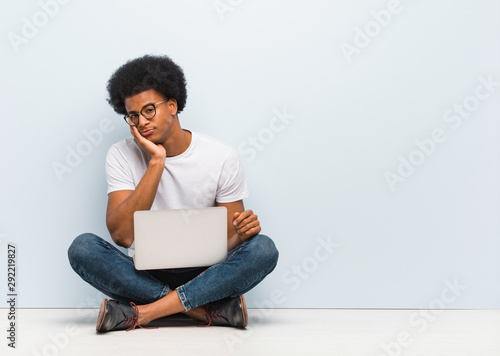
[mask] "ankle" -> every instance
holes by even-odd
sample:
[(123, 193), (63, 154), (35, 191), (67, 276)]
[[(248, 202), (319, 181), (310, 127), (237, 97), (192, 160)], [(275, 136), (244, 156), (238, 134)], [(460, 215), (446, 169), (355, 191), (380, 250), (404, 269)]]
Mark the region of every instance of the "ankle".
[(208, 321), (208, 315), (205, 308), (202, 306), (200, 306), (192, 309), (186, 312), (183, 313), (187, 315), (191, 318), (196, 321), (204, 322)]
[(141, 306), (137, 306), (138, 315), (137, 322), (140, 325), (145, 325), (152, 321), (148, 316), (149, 315), (147, 305), (139, 305)]

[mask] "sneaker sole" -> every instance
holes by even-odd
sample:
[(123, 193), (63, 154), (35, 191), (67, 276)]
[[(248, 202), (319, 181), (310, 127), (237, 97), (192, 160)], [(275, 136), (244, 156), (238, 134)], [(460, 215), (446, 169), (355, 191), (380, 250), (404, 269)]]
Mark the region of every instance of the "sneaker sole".
[(242, 309), (243, 319), (243, 324), (241, 327), (241, 328), (245, 328), (248, 324), (248, 316), (245, 299), (243, 295), (240, 295), (240, 300)]
[(99, 333), (102, 326), (107, 309), (107, 304), (108, 300), (107, 299), (103, 299), (99, 312), (97, 320), (96, 329), (97, 333), (98, 331)]

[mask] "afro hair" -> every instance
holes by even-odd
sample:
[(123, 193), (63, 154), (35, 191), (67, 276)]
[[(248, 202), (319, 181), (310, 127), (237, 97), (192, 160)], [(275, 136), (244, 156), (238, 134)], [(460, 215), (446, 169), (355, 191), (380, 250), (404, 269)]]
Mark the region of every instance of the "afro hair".
[(115, 71), (109, 80), (107, 86), (109, 97), (107, 100), (115, 112), (126, 116), (127, 112), (124, 104), (125, 99), (148, 90), (153, 89), (160, 93), (167, 99), (176, 99), (178, 110), (179, 113), (184, 109), (187, 99), (186, 80), (182, 68), (177, 65), (167, 56), (160, 56), (146, 55), (142, 57), (130, 60)]

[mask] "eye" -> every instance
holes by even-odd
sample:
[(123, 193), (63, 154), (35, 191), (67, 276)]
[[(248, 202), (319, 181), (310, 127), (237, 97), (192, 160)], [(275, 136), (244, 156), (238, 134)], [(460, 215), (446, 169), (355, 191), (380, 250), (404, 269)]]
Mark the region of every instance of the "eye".
[(153, 107), (149, 107), (145, 110), (146, 114), (151, 114), (153, 113), (155, 109)]

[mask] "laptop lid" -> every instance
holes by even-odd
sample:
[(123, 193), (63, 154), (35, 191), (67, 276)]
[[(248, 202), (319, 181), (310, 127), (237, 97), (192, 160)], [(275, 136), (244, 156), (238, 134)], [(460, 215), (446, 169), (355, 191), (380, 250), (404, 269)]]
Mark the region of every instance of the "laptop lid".
[(135, 251), (134, 262), (136, 270), (161, 269), (210, 266), (224, 261), (227, 256), (227, 209), (223, 207), (208, 207), (210, 208), (192, 209), (158, 210), (138, 211), (134, 212), (134, 237)]

